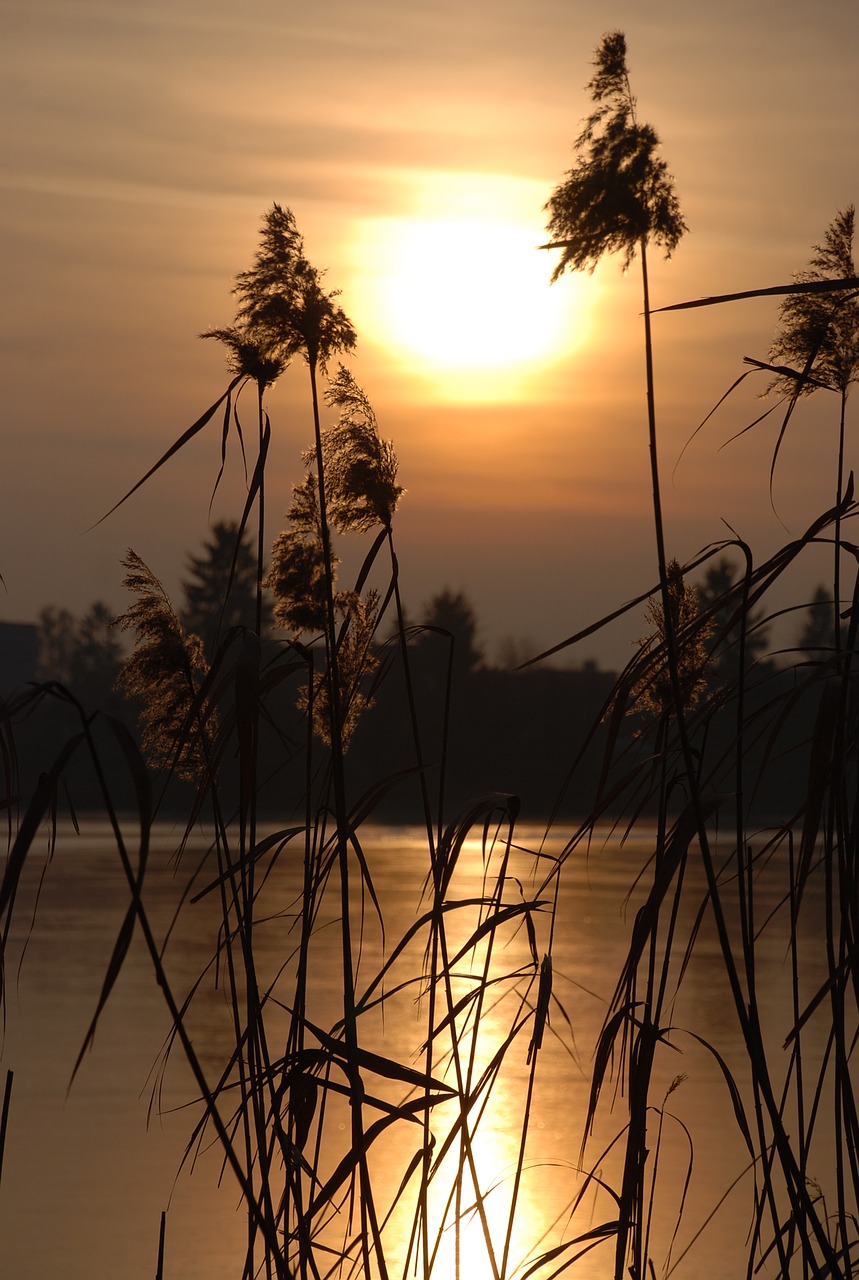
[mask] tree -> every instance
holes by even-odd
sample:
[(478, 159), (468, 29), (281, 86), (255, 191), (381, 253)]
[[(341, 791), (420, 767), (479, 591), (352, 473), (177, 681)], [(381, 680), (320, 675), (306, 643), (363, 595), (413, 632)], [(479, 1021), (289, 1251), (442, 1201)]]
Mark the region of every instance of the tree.
[(71, 679), (74, 651), (77, 638), (77, 620), (69, 610), (48, 606), (39, 613), (37, 620), (37, 657), (36, 676), (40, 682), (53, 681), (68, 685)]
[(448, 643), (447, 636), (453, 643), (452, 661), (454, 670), (463, 675), (470, 675), (482, 667), (483, 653), (477, 642), (478, 625), (473, 608), (465, 595), (446, 588), (431, 598), (422, 613), (422, 625), (430, 630), (422, 636), (422, 644), (437, 649), (439, 640)]
[[(722, 678), (735, 680), (737, 673), (738, 648), (743, 622), (740, 613), (743, 603), (741, 594), (735, 590), (735, 569), (728, 557), (722, 557), (708, 569), (703, 582), (697, 588), (700, 612), (712, 610), (712, 633), (714, 640), (712, 651), (712, 661), (715, 669)], [(752, 666), (762, 658), (769, 645), (767, 630), (761, 625), (762, 615), (753, 613), (745, 618), (745, 655), (747, 668)]]
[[(212, 657), (220, 639), (232, 626), (243, 626), (252, 630), (256, 628), (257, 553), (249, 536), (239, 537), (239, 526), (233, 521), (219, 521), (212, 526), (210, 538), (204, 542), (202, 555), (188, 555), (187, 577), (183, 583), (184, 607), (180, 612), (182, 624), (187, 631), (201, 637), (207, 656)], [(264, 612), (264, 623), (268, 624), (271, 611), (268, 607)]]
[(72, 683), (85, 705), (103, 705), (110, 699), (123, 659), (123, 649), (115, 628), (115, 618), (111, 610), (101, 601), (94, 602), (78, 624), (77, 639), (73, 658)]
[[(816, 589), (805, 613), (805, 618), (797, 640), (797, 648), (804, 653), (809, 661), (825, 661), (827, 655), (835, 650), (835, 630), (833, 622), (833, 605), (830, 591), (821, 583)], [(844, 631), (839, 624), (840, 637), (843, 641)]]
[(39, 614), (37, 636), (38, 649), (37, 678), (42, 681), (56, 681), (65, 685), (82, 703), (86, 709), (105, 708), (114, 700), (114, 685), (123, 660), (123, 650), (114, 628), (114, 615), (104, 602), (95, 601), (80, 620), (68, 610), (47, 607)]

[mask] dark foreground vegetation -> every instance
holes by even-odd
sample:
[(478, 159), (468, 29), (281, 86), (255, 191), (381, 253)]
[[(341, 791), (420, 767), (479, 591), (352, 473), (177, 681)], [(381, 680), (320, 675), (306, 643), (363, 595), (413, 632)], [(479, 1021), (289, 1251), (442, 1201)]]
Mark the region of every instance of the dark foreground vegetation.
[[(438, 616), (413, 626), (403, 610), (396, 552), (397, 462), (364, 391), (340, 361), (356, 343), (351, 323), (310, 262), (290, 211), (275, 205), (265, 217), (256, 262), (237, 277), (235, 322), (205, 335), (225, 345), (230, 373), (227, 389), (158, 460), (149, 475), (209, 424), (229, 439), (252, 394), (256, 450), (227, 578), (236, 575), (247, 534), (254, 568), (253, 621), (224, 614), (212, 630), (176, 615), (152, 569), (130, 550), (124, 563), (131, 603), (120, 624), (136, 645), (120, 671), (120, 690), (139, 705), (140, 746), (112, 706), (95, 713), (61, 683), (23, 689), (2, 710), (9, 842), (0, 913), (10, 913), (35, 834), (85, 792), (113, 824), (130, 898), (92, 1030), (137, 930), (173, 1021), (172, 1051), (184, 1055), (198, 1088), (199, 1121), (189, 1143), (217, 1140), (247, 1208), (247, 1249), (237, 1277), (439, 1274), (441, 1236), (459, 1238), (469, 1221), (479, 1222), (487, 1276), (512, 1275), (510, 1243), (530, 1141), (528, 1120), (547, 1028), (563, 1036), (564, 1012), (553, 986), (552, 946), (562, 882), (606, 820), (622, 832), (645, 824), (653, 848), (627, 951), (594, 1055), (588, 1114), (565, 1118), (579, 1163), (553, 1237), (536, 1239), (518, 1275), (554, 1277), (598, 1249), (604, 1274), (641, 1280), (669, 1269), (652, 1227), (664, 1194), (683, 1204), (685, 1190), (662, 1186), (659, 1158), (670, 1090), (655, 1091), (661, 1067), (677, 1055), (673, 1008), (706, 921), (744, 1053), (732, 1061), (698, 1035), (717, 1072), (747, 1157), (748, 1275), (852, 1276), (859, 1267), (859, 1120), (854, 1089), (859, 919), (855, 682), (859, 585), (848, 531), (856, 509), (844, 461), (847, 394), (859, 371), (859, 326), (851, 207), (836, 216), (808, 269), (783, 287), (779, 333), (766, 360), (751, 362), (768, 377), (785, 433), (805, 395), (829, 393), (842, 424), (830, 509), (765, 563), (737, 539), (717, 543), (682, 565), (668, 556), (662, 521), (647, 250), (674, 251), (686, 229), (655, 132), (638, 120), (620, 32), (603, 37), (589, 87), (594, 109), (577, 140), (576, 163), (547, 205), (558, 276), (615, 252), (642, 269), (647, 436), (651, 462), (657, 585), (620, 609), (645, 611), (647, 635), (622, 673), (480, 670)], [(195, 927), (194, 903), (218, 903), (212, 967), (192, 993), (171, 987), (168, 945), (152, 931), (144, 878), (153, 821), (183, 795), (189, 833), (201, 825), (211, 838), (208, 860), (182, 886), (177, 927)], [(363, 836), (368, 821), (409, 813), (426, 831), (426, 876), (405, 935), (387, 939), (383, 968), (358, 980), (363, 934), (378, 905)], [(294, 362), (305, 367), (314, 430), (281, 532), (270, 549), (266, 532), (267, 389)], [(801, 652), (776, 665), (763, 650), (771, 590), (808, 547), (824, 541), (832, 550), (832, 590), (819, 599)], [(514, 1053), (529, 1067), (515, 1111), (520, 1151), (501, 1228), (485, 1207), (495, 1171), (479, 1167), (480, 1123)], [(195, 998), (213, 981), (228, 995), (234, 1045), (216, 1071), (199, 1059), (189, 1028)], [(765, 1032), (758, 973), (762, 940), (780, 937), (793, 991), (792, 1014), (776, 1045)], [(529, 884), (510, 875), (522, 799), (567, 836), (551, 858), (534, 847)], [(378, 1039), (377, 1016), (405, 992), (416, 998), (423, 1022), (411, 1053), (394, 1057)], [(280, 876), (298, 879), (275, 972), (261, 966), (267, 893)], [(810, 992), (802, 980), (797, 928), (815, 888), (826, 978)], [(334, 928), (337, 936), (338, 1015), (321, 1027), (314, 1000), (318, 947)], [(56, 744), (36, 782), (17, 766), (38, 717), (56, 717)], [(365, 538), (366, 558), (356, 582), (337, 579), (337, 539)], [(460, 887), (466, 841), (480, 841), (485, 869), (479, 890)], [(778, 909), (761, 919), (757, 901), (762, 878), (778, 877)], [(387, 1231), (393, 1216), (410, 1224), (396, 1257)], [(611, 1111), (615, 1137), (593, 1150), (605, 1111)], [(680, 906), (690, 894), (698, 926), (683, 933)], [(594, 1207), (585, 1226), (575, 1214), (586, 1194)], [(380, 1150), (398, 1170), (380, 1181)], [(525, 961), (509, 943), (528, 938)]]

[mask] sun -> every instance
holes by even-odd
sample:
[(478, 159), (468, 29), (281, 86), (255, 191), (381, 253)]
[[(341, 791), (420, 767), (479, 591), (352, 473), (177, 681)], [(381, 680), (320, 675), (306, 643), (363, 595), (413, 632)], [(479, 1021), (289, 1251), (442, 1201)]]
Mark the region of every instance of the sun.
[(399, 367), (429, 384), (436, 398), (463, 400), (506, 400), (526, 396), (543, 370), (568, 358), (587, 336), (586, 291), (575, 276), (549, 288), (552, 263), (548, 254), (537, 251), (541, 236), (541, 203), (530, 183), (474, 178), (470, 189), (461, 177), (446, 182), (447, 197), (437, 187), (409, 214), (364, 223), (356, 253), (355, 313), (359, 331), (384, 349)]

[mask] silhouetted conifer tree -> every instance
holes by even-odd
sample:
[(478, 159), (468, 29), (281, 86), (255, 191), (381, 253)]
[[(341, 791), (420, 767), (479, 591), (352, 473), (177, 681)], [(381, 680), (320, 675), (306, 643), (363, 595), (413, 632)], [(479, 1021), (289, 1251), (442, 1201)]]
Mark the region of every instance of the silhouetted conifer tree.
[[(833, 608), (831, 592), (821, 583), (816, 589), (806, 611), (804, 620), (797, 641), (797, 646), (800, 651), (800, 660), (815, 662), (825, 661), (827, 657), (835, 648), (835, 631), (833, 619)], [(840, 626), (842, 640), (844, 636), (844, 629)]]
[(424, 644), (435, 649), (439, 640), (447, 644), (447, 635), (453, 640), (453, 665), (455, 670), (468, 676), (482, 667), (483, 653), (477, 642), (478, 625), (473, 608), (465, 595), (446, 588), (434, 596), (425, 607), (421, 619), (423, 626), (432, 630), (421, 639)]
[[(248, 535), (239, 539), (239, 527), (235, 522), (223, 521), (212, 525), (211, 535), (204, 543), (202, 554), (188, 556), (187, 576), (183, 584), (184, 606), (180, 611), (181, 621), (186, 630), (199, 636), (209, 657), (213, 655), (219, 639), (233, 626), (243, 626), (254, 631), (256, 624), (257, 567), (257, 551)], [(270, 621), (270, 609), (266, 603), (263, 620), (265, 629)]]
[[(703, 582), (697, 586), (699, 610), (703, 612), (713, 608), (711, 636), (713, 670), (724, 679), (737, 678), (738, 647), (741, 633), (742, 596), (732, 590), (736, 584), (736, 572), (730, 560), (724, 556), (708, 568)], [(745, 620), (745, 656), (747, 668), (759, 661), (767, 650), (769, 642), (767, 629), (761, 625), (761, 614), (752, 613)]]

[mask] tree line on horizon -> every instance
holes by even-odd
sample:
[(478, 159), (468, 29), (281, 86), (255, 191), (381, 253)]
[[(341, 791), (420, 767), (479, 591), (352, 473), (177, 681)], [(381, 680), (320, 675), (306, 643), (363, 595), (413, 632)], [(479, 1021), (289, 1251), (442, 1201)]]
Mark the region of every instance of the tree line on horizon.
[[(418, 700), (427, 724), (439, 723), (438, 709), (448, 697), (452, 715), (444, 733), (428, 731), (429, 769), (443, 758), (449, 771), (452, 804), (500, 786), (522, 794), (526, 815), (542, 819), (560, 803), (562, 813), (585, 810), (600, 776), (600, 744), (616, 675), (589, 659), (578, 666), (528, 665), (524, 643), (509, 638), (498, 647), (502, 662), (491, 662), (479, 640), (481, 624), (466, 593), (444, 588), (429, 598), (410, 630)], [(97, 600), (78, 618), (67, 609), (44, 608), (38, 617), (38, 680), (59, 682), (88, 712), (101, 710), (125, 722), (138, 738), (137, 707), (118, 682), (127, 654), (109, 606)], [(232, 521), (215, 522), (199, 553), (188, 554), (178, 618), (188, 633), (198, 636), (209, 660), (231, 628), (254, 628), (257, 570), (255, 548)], [(376, 639), (380, 667), (368, 690), (369, 715), (362, 718), (356, 732), (357, 749), (350, 752), (350, 775), (357, 794), (381, 771), (393, 773), (407, 748), (409, 730), (397, 714), (403, 697), (397, 664), (386, 660), (387, 640)], [(771, 696), (773, 684), (796, 678), (797, 664), (815, 664), (834, 646), (831, 594), (820, 584), (802, 615), (793, 652), (778, 660), (770, 655), (769, 628), (759, 621), (746, 626), (746, 660), (761, 697)], [(728, 679), (735, 657), (729, 608), (718, 605), (734, 584), (735, 571), (727, 556), (713, 562), (698, 585), (688, 588), (694, 609), (713, 609), (713, 642), (705, 659), (706, 682)], [(418, 809), (414, 779), (384, 799), (378, 812), (389, 820), (412, 821)], [(285, 698), (280, 700), (278, 740), (302, 741), (302, 711)], [(275, 647), (280, 634), (268, 594), (263, 600), (263, 635)], [(268, 803), (276, 810), (283, 792), (273, 783)], [(624, 727), (631, 744), (637, 735), (636, 716)], [(792, 771), (788, 767), (782, 791), (788, 796)], [(768, 795), (764, 805), (779, 806), (779, 796)], [(182, 797), (182, 785), (174, 780), (170, 790)], [(32, 741), (34, 760), (42, 743)]]
[[(235, 521), (217, 521), (198, 554), (188, 553), (178, 617), (186, 631), (199, 637), (208, 658), (214, 654), (219, 639), (235, 626), (253, 627), (256, 590), (256, 554), (249, 537), (240, 537)], [(126, 655), (115, 616), (105, 601), (95, 600), (80, 617), (65, 608), (47, 606), (40, 611), (36, 622), (38, 649), (37, 680), (57, 680), (94, 708), (104, 704)], [(526, 642), (509, 634), (499, 642), (496, 661), (490, 659), (480, 641), (480, 621), (466, 592), (444, 587), (425, 601), (416, 626), (448, 633), (453, 637), (456, 669), (471, 674), (486, 667), (510, 672), (525, 667), (535, 656)], [(826, 649), (833, 641), (832, 596), (823, 583), (817, 586), (796, 628), (795, 649), (801, 652)], [(708, 569), (701, 582), (693, 587), (699, 609), (714, 605), (733, 585), (736, 573), (729, 559), (723, 556)], [(769, 626), (753, 624), (745, 644), (750, 665), (763, 662), (770, 648)], [(263, 597), (263, 632), (270, 640), (282, 635), (274, 621), (270, 594)], [(731, 644), (729, 636), (721, 638), (714, 659), (717, 665)], [(598, 660), (591, 658), (569, 669), (599, 670)], [(724, 611), (716, 614), (716, 623), (727, 621)]]

